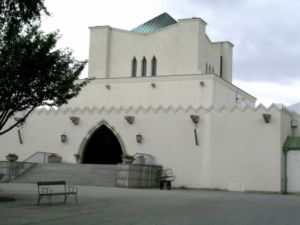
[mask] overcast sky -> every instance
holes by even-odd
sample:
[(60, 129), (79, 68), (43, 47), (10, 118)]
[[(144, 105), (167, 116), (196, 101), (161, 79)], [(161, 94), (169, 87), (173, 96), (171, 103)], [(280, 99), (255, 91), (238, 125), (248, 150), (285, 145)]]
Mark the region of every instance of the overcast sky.
[[(233, 83), (258, 98), (258, 103), (268, 105), (274, 102), (289, 105), (300, 101), (300, 1), (289, 0), (182, 0), (75, 0), (46, 0), (46, 5), (52, 16), (43, 19), (43, 29), (47, 32), (59, 29), (61, 36), (58, 47), (68, 47), (74, 51), (74, 55), (78, 60), (88, 59), (89, 32), (88, 27), (98, 25), (109, 25), (113, 27), (129, 30), (164, 12), (168, 13), (175, 19), (200, 17), (207, 22), (206, 31), (212, 41), (229, 41), (234, 44), (233, 55), (234, 59), (233, 66)], [(83, 76), (87, 76), (87, 70), (85, 70)]]

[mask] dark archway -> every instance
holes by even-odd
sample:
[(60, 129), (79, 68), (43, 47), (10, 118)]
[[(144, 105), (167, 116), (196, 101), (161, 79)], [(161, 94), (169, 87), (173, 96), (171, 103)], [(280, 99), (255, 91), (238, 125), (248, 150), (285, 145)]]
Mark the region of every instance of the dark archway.
[(84, 154), (83, 153), (82, 163), (85, 164), (114, 164), (121, 163), (122, 161), (122, 148), (119, 142), (117, 137), (115, 135), (107, 126), (103, 125), (96, 129), (89, 139), (85, 147)]

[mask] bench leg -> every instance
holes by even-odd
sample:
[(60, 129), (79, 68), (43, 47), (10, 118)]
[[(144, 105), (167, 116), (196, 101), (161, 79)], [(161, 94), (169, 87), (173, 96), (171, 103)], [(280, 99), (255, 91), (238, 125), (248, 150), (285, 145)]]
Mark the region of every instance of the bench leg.
[[(42, 199), (44, 195), (40, 194), (41, 195), (38, 195), (37, 205), (39, 205), (41, 200)], [(46, 195), (47, 199), (48, 197), (49, 204), (52, 204), (52, 195)], [(68, 194), (64, 194), (64, 203), (65, 203), (68, 197)], [(78, 201), (77, 194), (73, 194), (75, 195), (75, 201), (77, 205), (78, 203)]]
[(64, 204), (66, 202), (68, 195), (66, 193), (64, 196)]
[(43, 196), (41, 195), (39, 195), (38, 198), (37, 205), (41, 204), (40, 203), (40, 201)]

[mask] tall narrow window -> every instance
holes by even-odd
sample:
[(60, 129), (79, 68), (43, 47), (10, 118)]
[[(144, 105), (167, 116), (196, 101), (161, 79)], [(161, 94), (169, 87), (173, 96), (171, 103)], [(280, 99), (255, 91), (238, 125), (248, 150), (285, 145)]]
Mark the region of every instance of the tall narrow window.
[(142, 62), (142, 69), (141, 73), (142, 77), (145, 77), (147, 73), (147, 61), (145, 57), (143, 57)]
[(209, 64), (209, 74), (211, 74), (211, 66)]
[(137, 71), (137, 61), (135, 57), (132, 59), (132, 75), (131, 73), (132, 77), (136, 77)]
[(153, 56), (151, 63), (151, 76), (156, 76), (157, 72), (157, 61), (155, 56)]
[(220, 76), (222, 79), (223, 75), (223, 58), (224, 57), (220, 56)]
[(207, 75), (208, 71), (208, 64), (206, 62), (206, 68), (205, 72)]

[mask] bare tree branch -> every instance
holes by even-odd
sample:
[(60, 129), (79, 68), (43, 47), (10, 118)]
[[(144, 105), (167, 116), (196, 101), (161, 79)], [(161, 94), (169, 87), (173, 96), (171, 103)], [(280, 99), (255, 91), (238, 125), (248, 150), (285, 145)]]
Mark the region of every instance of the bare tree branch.
[(36, 107), (32, 107), (21, 119), (17, 121), (12, 125), (8, 128), (3, 131), (0, 131), (0, 135), (7, 133), (9, 131), (21, 123), (25, 122), (26, 119), (30, 114)]
[(3, 111), (1, 112), (0, 121), (0, 131), (2, 129), (3, 125), (1, 124), (5, 124), (2, 122), (4, 121), (7, 114), (8, 114), (8, 110)]

